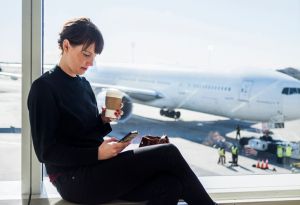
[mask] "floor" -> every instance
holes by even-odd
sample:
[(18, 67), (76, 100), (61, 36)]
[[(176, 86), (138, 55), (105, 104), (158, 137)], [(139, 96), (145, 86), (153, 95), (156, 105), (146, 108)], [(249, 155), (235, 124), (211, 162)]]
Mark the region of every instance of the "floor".
[[(262, 202), (264, 201), (248, 202), (228, 203), (223, 203), (221, 204), (228, 205), (299, 205), (300, 203), (300, 199), (296, 200), (292, 200), (272, 201), (268, 201)], [(30, 205), (72, 205), (74, 204), (70, 203), (58, 198), (54, 199), (32, 199)], [(0, 203), (2, 205), (28, 205), (28, 200), (1, 200)], [(144, 204), (123, 203), (119, 203), (117, 202), (109, 205), (142, 205)], [(186, 203), (178, 203), (178, 205), (183, 205)], [(107, 205), (109, 204), (104, 204)]]

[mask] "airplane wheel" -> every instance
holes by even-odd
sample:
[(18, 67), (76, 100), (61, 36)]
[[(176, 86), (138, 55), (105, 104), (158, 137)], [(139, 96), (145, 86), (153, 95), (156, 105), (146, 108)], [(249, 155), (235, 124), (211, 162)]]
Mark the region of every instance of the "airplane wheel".
[(175, 118), (175, 111), (173, 110), (171, 111), (169, 111), (169, 116)]
[(181, 114), (178, 110), (175, 115), (176, 120), (177, 119), (180, 118)]

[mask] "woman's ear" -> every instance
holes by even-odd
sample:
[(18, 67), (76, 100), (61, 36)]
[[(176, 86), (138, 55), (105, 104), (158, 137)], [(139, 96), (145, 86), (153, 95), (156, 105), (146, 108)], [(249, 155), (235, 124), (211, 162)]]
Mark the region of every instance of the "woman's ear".
[(64, 39), (63, 42), (63, 52), (68, 52), (68, 51), (70, 47), (70, 42), (66, 39)]

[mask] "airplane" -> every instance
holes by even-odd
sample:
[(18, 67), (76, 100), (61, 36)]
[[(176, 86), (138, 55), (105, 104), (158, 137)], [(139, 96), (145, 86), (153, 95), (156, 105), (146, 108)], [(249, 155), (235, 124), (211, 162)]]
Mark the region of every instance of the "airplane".
[(84, 75), (91, 84), (93, 88), (99, 106), (103, 105), (103, 101), (106, 89), (112, 88), (121, 90), (124, 94), (123, 103), (124, 105), (123, 110), (124, 114), (120, 120), (126, 121), (131, 116), (133, 103), (139, 103), (160, 108), (160, 114), (167, 117), (175, 118), (180, 118), (181, 113), (175, 109), (184, 109), (242, 120), (253, 122), (267, 122), (271, 128), (283, 128), (285, 121), (295, 120), (300, 118), (300, 110), (298, 107), (300, 103), (300, 81), (287, 75), (274, 70), (270, 71), (230, 72), (220, 72), (220, 73), (186, 69), (187, 68), (171, 69), (163, 69), (158, 66), (144, 68), (139, 66), (104, 65), (100, 66), (97, 65), (89, 69)]
[(18, 74), (6, 72), (2, 72), (2, 68), (0, 71), (0, 75), (4, 76), (8, 76), (9, 77), (13, 80), (19, 80), (17, 79), (21, 78), (21, 74)]
[[(4, 72), (2, 67), (1, 66), (0, 64), (0, 75), (4, 76), (8, 76), (9, 77), (13, 80), (17, 80), (17, 79), (21, 78), (21, 74), (14, 73)], [(19, 63), (5, 63), (4, 62), (5, 66), (10, 66), (19, 67), (22, 65)], [(1, 62), (2, 64), (4, 63), (2, 62)]]
[[(10, 68), (16, 68), (20, 69), (22, 66), (22, 64), (20, 63), (4, 62), (0, 62), (0, 76), (5, 76), (9, 77), (13, 80), (17, 80), (21, 78), (23, 76), (19, 73), (6, 72), (2, 71), (4, 70), (3, 67)], [(44, 64), (43, 68), (46, 70), (48, 70), (54, 67), (56, 65), (52, 64)]]
[(175, 109), (185, 109), (210, 114), (222, 116), (229, 118), (253, 122), (265, 122), (272, 128), (283, 128), (285, 121), (295, 120), (300, 118), (300, 109), (298, 109), (300, 102), (300, 81), (283, 73), (274, 70), (268, 71), (248, 71), (243, 73), (235, 71), (229, 72), (213, 72), (197, 70), (193, 69), (168, 67), (164, 66), (148, 66), (111, 64), (107, 65), (103, 65), (91, 66), (84, 75), (90, 83), (94, 91), (100, 111), (103, 104), (106, 90), (111, 88), (118, 89), (123, 92), (123, 115), (119, 122), (124, 122), (129, 119), (132, 113), (133, 102), (160, 108), (160, 115), (176, 119), (180, 118), (181, 113)]

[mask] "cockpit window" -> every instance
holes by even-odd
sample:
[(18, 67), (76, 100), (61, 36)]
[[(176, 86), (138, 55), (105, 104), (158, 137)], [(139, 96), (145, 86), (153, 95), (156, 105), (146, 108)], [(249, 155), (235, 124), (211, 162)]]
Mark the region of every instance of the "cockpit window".
[(289, 93), (290, 95), (295, 94), (297, 94), (297, 89), (295, 88), (290, 88)]
[(282, 93), (282, 94), (287, 95), (289, 95), (300, 94), (300, 88), (283, 88)]
[(284, 94), (288, 95), (289, 93), (289, 88), (283, 88), (282, 93), (283, 94)]

